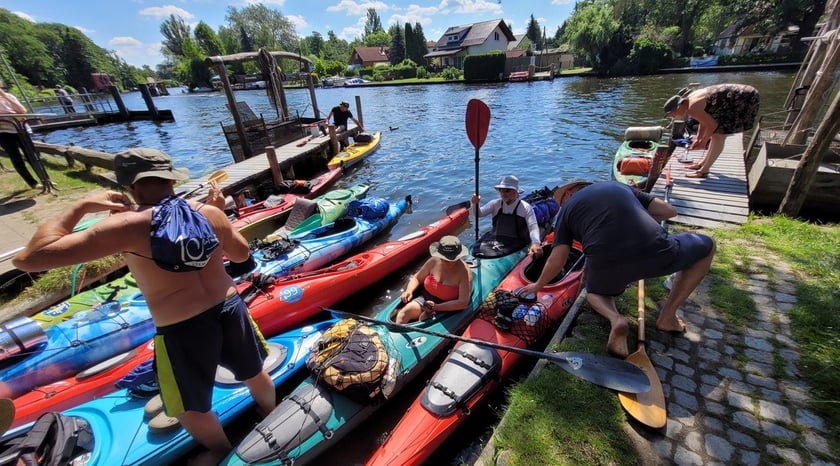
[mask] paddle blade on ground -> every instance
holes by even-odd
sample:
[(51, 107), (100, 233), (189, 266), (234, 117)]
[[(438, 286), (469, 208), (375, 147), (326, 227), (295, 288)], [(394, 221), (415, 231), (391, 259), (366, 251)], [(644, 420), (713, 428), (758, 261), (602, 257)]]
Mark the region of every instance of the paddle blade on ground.
[(482, 101), (477, 99), (471, 99), (468, 103), (466, 111), (466, 116), (465, 120), (466, 130), (469, 140), (476, 149), (480, 148), (485, 142), (489, 129), (490, 111), (489, 107)]
[(624, 393), (620, 389), (618, 396), (621, 404), (630, 416), (645, 425), (657, 429), (665, 426), (667, 419), (666, 403), (661, 382), (655, 369), (646, 352), (645, 345), (645, 312), (644, 299), (645, 293), (644, 280), (639, 280), (638, 303), (639, 325), (637, 351), (629, 355), (625, 360), (641, 368), (647, 379), (649, 389), (644, 391), (631, 393)]

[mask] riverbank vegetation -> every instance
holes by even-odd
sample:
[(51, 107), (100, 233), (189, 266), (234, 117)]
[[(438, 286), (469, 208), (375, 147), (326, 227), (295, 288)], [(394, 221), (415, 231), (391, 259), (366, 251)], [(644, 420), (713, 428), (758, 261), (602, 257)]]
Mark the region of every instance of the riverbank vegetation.
[[(204, 62), (205, 57), (253, 51), (263, 48), (299, 53), (312, 61), (312, 69), (303, 69), (297, 61), (280, 60), (279, 67), (287, 75), (313, 74), (321, 78), (338, 75), (346, 77), (356, 76), (373, 81), (404, 79), (457, 79), (462, 70), (442, 66), (436, 58), (426, 60), (428, 40), (420, 23), (392, 24), (386, 31), (374, 7), (368, 9), (363, 35), (350, 41), (339, 38), (332, 30), (299, 37), (291, 21), (279, 9), (256, 3), (241, 7), (227, 6), (225, 23), (215, 30), (201, 20), (193, 27), (180, 17), (173, 15), (160, 24), (165, 63), (137, 68), (129, 65), (115, 54), (96, 45), (78, 29), (58, 23), (33, 23), (0, 8), (0, 46), (25, 94), (51, 93), (55, 84), (67, 85), (73, 89), (94, 88), (90, 72), (106, 72), (121, 90), (132, 89), (148, 77), (171, 83), (181, 82), (191, 87), (212, 87), (212, 74)], [(723, 57), (724, 65), (798, 61), (804, 56), (805, 46), (801, 38), (812, 36), (827, 0), (766, 2), (709, 0), (677, 2), (670, 0), (647, 0), (636, 2), (617, 0), (585, 0), (577, 2), (571, 16), (546, 37), (546, 27), (531, 15), (524, 37), (516, 47), (530, 54), (549, 50), (573, 53), (577, 57), (576, 66), (591, 67), (594, 73), (605, 75), (653, 73), (664, 67), (687, 66), (688, 57), (712, 54), (721, 33), (728, 27), (751, 27), (755, 34), (769, 37), (788, 30), (789, 46), (769, 54), (756, 42), (754, 53), (745, 53), (733, 58)], [(356, 47), (387, 47), (388, 66), (363, 68), (347, 66)], [(254, 74), (257, 70), (255, 64), (237, 64), (230, 69), (233, 75)], [(0, 73), (10, 83), (15, 82), (4, 68)]]
[[(790, 312), (791, 336), (799, 347), (801, 359), (797, 364), (798, 372), (812, 389), (810, 409), (824, 419), (827, 432), (826, 437), (835, 456), (840, 455), (840, 350), (840, 239), (840, 226), (813, 224), (779, 216), (754, 218), (747, 224), (737, 228), (710, 232), (719, 244), (710, 274), (706, 278), (711, 305), (721, 313), (727, 334), (740, 335), (757, 319), (758, 306), (748, 292), (752, 274), (766, 275), (768, 262), (780, 260), (789, 266), (796, 278), (796, 303)], [(497, 430), (494, 442), (497, 453), (506, 449), (507, 465), (575, 464), (644, 464), (626, 431), (627, 417), (613, 392), (582, 381), (549, 364), (547, 370), (512, 387), (505, 421)], [(602, 354), (609, 329), (608, 323), (585, 305), (573, 336), (565, 339), (554, 351), (582, 351)], [(667, 293), (660, 280), (646, 280), (647, 328), (651, 328), (657, 314), (656, 303), (664, 299)], [(631, 320), (636, 317), (636, 287), (630, 287), (617, 301), (618, 308)], [(773, 351), (778, 370), (782, 370), (787, 362), (777, 346)], [(811, 457), (805, 445), (788, 445), (801, 452), (803, 458)], [(771, 284), (779, 278), (771, 275), (767, 279)], [(636, 346), (631, 330), (631, 349)], [(787, 426), (797, 431), (803, 427)]]

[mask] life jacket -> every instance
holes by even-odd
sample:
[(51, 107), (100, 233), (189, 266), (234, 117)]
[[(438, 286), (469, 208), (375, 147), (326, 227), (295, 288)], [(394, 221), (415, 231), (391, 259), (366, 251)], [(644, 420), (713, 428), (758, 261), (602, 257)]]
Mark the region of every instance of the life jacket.
[(14, 444), (11, 449), (18, 464), (46, 466), (63, 466), (69, 464), (72, 459), (93, 448), (93, 433), (87, 421), (79, 417), (62, 415), (56, 412), (48, 412), (41, 415), (26, 434), (21, 438), (12, 440)]
[(316, 378), (357, 402), (368, 403), (380, 396), (388, 397), (397, 373), (398, 360), (390, 356), (378, 333), (371, 327), (353, 319), (345, 319), (334, 325), (323, 334), (312, 348), (306, 364)]
[(651, 166), (651, 159), (648, 157), (627, 157), (620, 160), (619, 165), (619, 172), (623, 175), (646, 175), (650, 172)]

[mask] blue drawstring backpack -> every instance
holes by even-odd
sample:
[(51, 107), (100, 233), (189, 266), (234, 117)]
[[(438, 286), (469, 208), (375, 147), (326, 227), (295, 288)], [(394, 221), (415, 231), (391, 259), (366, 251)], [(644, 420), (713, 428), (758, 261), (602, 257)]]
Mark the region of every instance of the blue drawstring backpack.
[(152, 258), (159, 267), (172, 272), (188, 272), (202, 269), (206, 265), (214, 250), (219, 246), (219, 242), (212, 227), (204, 216), (195, 210), (182, 198), (173, 195), (165, 197), (154, 206), (152, 215), (151, 230), (151, 242)]

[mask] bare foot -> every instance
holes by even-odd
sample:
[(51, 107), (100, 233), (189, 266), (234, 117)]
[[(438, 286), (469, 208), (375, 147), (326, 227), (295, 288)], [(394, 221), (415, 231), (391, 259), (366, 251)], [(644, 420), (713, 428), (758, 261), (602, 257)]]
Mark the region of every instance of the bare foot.
[(629, 326), (625, 319), (621, 318), (620, 321), (613, 322), (607, 345), (607, 353), (618, 358), (626, 358), (629, 354), (627, 342), (627, 337), (629, 330)]
[(663, 332), (676, 333), (685, 333), (686, 329), (685, 323), (682, 319), (678, 317), (674, 317), (674, 321), (665, 321), (657, 320), (656, 327), (657, 331)]

